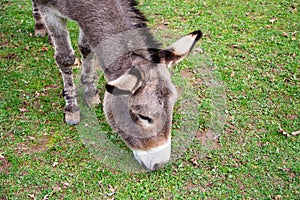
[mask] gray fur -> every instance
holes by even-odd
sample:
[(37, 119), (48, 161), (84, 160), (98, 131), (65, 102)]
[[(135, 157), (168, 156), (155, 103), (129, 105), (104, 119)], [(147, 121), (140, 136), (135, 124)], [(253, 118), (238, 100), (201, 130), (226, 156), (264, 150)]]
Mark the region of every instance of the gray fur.
[(32, 13), (34, 17), (35, 21), (35, 36), (42, 36), (42, 37), (46, 36), (47, 32), (46, 28), (43, 23), (42, 17), (38, 7), (35, 1), (36, 0), (32, 0)]

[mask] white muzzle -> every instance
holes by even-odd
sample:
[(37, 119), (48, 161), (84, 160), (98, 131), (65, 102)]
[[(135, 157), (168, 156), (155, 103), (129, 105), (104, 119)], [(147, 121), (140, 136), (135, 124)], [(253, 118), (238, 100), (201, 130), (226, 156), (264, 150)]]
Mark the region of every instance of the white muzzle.
[(132, 150), (135, 158), (141, 165), (145, 166), (148, 170), (153, 171), (157, 170), (162, 167), (170, 160), (171, 152), (171, 137), (166, 143), (162, 145), (146, 151), (140, 150)]

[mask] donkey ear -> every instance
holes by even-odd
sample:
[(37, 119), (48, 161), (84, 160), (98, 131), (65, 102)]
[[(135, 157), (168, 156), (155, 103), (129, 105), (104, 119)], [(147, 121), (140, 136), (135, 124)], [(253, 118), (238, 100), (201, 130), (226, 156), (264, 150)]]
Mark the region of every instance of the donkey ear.
[(164, 63), (168, 66), (166, 67), (170, 67), (179, 62), (187, 56), (191, 51), (197, 42), (202, 36), (202, 32), (199, 30), (197, 31), (195, 31), (185, 36), (178, 40), (174, 43), (167, 49), (160, 52), (160, 62)]
[(142, 76), (141, 71), (135, 68), (131, 68), (130, 70), (123, 75), (116, 79), (116, 80), (108, 82), (105, 86), (106, 90), (110, 93), (114, 95), (126, 95), (133, 94), (142, 84)]

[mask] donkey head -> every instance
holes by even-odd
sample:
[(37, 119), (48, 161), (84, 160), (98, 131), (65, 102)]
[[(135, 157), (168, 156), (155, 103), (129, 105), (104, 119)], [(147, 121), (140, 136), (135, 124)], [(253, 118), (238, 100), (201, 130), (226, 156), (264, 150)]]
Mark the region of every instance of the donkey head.
[(189, 54), (196, 42), (200, 39), (202, 35), (201, 31), (196, 31), (178, 40), (166, 50), (149, 49), (131, 54), (131, 67), (121, 76), (114, 80), (107, 83), (104, 104), (104, 108), (106, 116), (112, 128), (116, 130), (127, 145), (132, 151), (137, 161), (151, 171), (156, 170), (163, 166), (170, 160), (171, 150), (171, 132), (173, 108), (177, 98), (177, 93), (175, 87), (171, 81), (171, 77), (168, 68), (180, 61)]

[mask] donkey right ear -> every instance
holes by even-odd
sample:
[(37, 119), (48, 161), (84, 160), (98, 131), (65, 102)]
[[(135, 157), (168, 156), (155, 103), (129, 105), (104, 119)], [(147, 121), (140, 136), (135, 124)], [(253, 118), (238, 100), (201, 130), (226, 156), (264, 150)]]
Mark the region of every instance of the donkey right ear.
[(168, 48), (164, 50), (160, 51), (160, 62), (164, 63), (169, 67), (170, 67), (179, 62), (187, 56), (191, 51), (197, 42), (202, 36), (203, 35), (201, 31), (199, 30), (197, 31), (195, 31), (185, 36), (178, 40)]
[(139, 70), (135, 68), (131, 68), (129, 71), (115, 80), (109, 82), (105, 85), (106, 91), (114, 95), (129, 95), (134, 93), (142, 84), (142, 75), (140, 71), (141, 70)]

